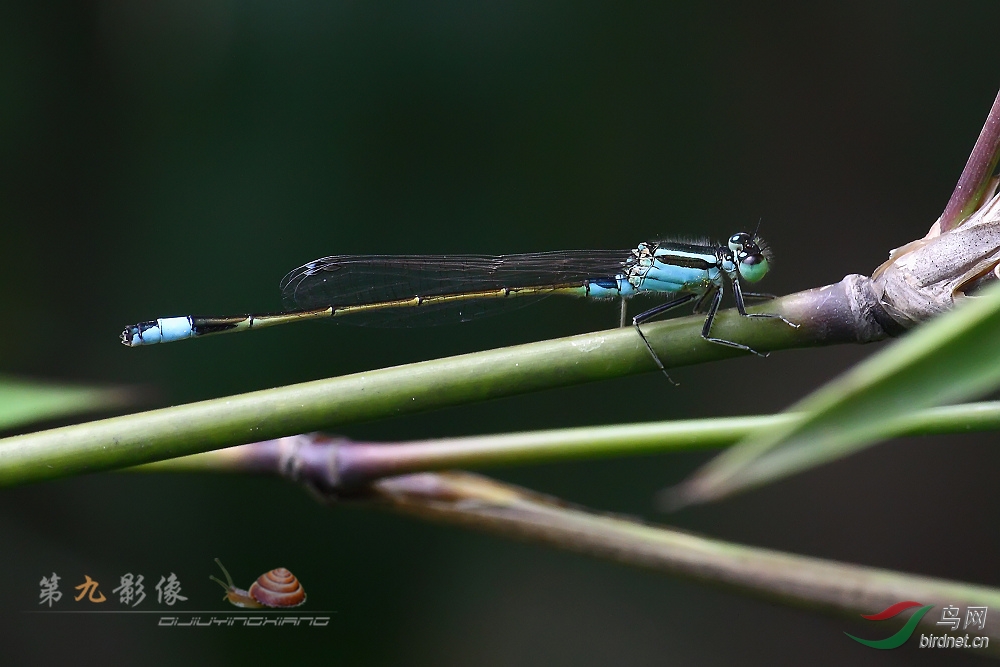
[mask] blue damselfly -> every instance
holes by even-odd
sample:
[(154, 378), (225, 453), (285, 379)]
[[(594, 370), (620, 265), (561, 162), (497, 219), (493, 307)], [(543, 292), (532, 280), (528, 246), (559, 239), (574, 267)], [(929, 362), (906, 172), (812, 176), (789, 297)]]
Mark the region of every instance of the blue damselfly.
[(693, 302), (695, 313), (708, 308), (701, 336), (708, 341), (756, 353), (748, 345), (713, 337), (712, 327), (727, 281), (732, 287), (739, 314), (749, 318), (777, 318), (792, 326), (798, 326), (776, 314), (747, 314), (740, 279), (756, 284), (769, 271), (770, 251), (756, 236), (742, 232), (732, 235), (726, 245), (667, 241), (640, 243), (635, 249), (620, 251), (562, 251), (494, 256), (475, 255), (403, 256), (377, 255), (342, 255), (318, 259), (288, 273), (280, 283), (285, 313), (222, 317), (191, 316), (163, 318), (127, 326), (120, 339), (127, 346), (147, 345), (213, 334), (243, 331), (309, 319), (343, 317), (345, 322), (372, 326), (403, 326), (473, 319), (512, 301), (522, 304), (551, 295), (567, 295), (605, 300), (621, 300), (621, 325), (626, 326), (626, 301), (639, 294), (668, 295), (673, 298), (633, 317), (631, 322), (660, 369), (664, 368), (638, 325), (671, 309)]

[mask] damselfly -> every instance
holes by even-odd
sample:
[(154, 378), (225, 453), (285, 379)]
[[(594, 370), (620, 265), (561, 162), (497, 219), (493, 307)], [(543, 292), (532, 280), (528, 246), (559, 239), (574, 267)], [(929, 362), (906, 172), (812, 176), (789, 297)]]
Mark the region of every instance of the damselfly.
[(661, 371), (664, 367), (638, 325), (672, 309), (695, 301), (694, 312), (708, 308), (701, 334), (708, 341), (755, 353), (748, 345), (712, 336), (712, 328), (727, 282), (732, 286), (739, 315), (752, 318), (777, 318), (794, 327), (798, 327), (778, 314), (747, 314), (739, 278), (755, 284), (768, 272), (771, 253), (756, 236), (741, 232), (733, 235), (726, 245), (666, 241), (641, 243), (635, 249), (622, 251), (562, 251), (494, 256), (472, 255), (409, 256), (359, 255), (330, 256), (309, 263), (287, 274), (280, 283), (286, 313), (213, 317), (190, 316), (162, 318), (129, 326), (120, 335), (123, 345), (140, 346), (214, 334), (243, 331), (309, 319), (343, 317), (347, 323), (388, 326), (435, 323), (446, 319), (466, 321), (487, 313), (496, 306), (516, 300), (520, 305), (552, 294), (621, 301), (621, 326), (626, 326), (626, 300), (640, 294), (668, 294), (672, 299), (632, 317), (633, 325)]

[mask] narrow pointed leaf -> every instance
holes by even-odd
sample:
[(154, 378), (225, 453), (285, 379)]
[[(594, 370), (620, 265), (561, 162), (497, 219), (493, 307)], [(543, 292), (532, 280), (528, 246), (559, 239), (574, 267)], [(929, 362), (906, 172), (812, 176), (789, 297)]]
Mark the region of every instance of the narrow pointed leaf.
[(923, 408), (956, 402), (989, 392), (1000, 385), (1000, 285), (994, 285), (978, 297), (965, 299), (955, 310), (923, 325), (881, 352), (869, 358), (789, 408), (789, 412), (802, 412), (802, 419), (776, 425), (770, 432), (755, 434), (712, 460), (685, 482), (665, 495), (665, 505), (675, 507), (714, 500), (846, 456), (898, 432), (900, 420)]
[(25, 425), (81, 413), (111, 408), (125, 404), (127, 400), (126, 394), (119, 389), (94, 387), (79, 385), (62, 385), (28, 380), (4, 376), (0, 376), (0, 430), (7, 430)]

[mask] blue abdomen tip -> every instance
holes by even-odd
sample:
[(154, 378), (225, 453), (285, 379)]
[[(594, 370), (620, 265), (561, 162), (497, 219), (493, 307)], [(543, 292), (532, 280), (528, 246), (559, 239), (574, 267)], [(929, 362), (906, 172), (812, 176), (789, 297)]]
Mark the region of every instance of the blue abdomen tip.
[(190, 317), (173, 317), (139, 323), (125, 328), (121, 335), (121, 342), (127, 346), (135, 346), (148, 345), (185, 339), (193, 335), (192, 323)]

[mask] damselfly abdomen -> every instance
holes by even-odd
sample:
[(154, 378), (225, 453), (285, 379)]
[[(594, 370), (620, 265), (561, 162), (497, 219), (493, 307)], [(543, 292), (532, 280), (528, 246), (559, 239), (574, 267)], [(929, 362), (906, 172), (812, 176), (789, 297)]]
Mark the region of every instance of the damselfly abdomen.
[(626, 324), (624, 302), (639, 294), (668, 295), (673, 298), (632, 318), (632, 323), (660, 368), (664, 368), (644, 337), (639, 324), (674, 308), (694, 301), (696, 313), (708, 305), (702, 336), (712, 342), (755, 352), (744, 344), (713, 337), (711, 331), (727, 282), (732, 286), (738, 312), (745, 317), (777, 318), (797, 327), (777, 314), (747, 314), (739, 279), (755, 284), (767, 273), (771, 256), (766, 246), (756, 237), (743, 232), (732, 235), (726, 245), (666, 241), (641, 243), (635, 249), (622, 251), (562, 251), (494, 256), (473, 255), (407, 256), (372, 255), (334, 256), (318, 259), (290, 272), (281, 282), (285, 313), (210, 317), (191, 316), (163, 318), (128, 326), (120, 337), (126, 346), (148, 345), (219, 333), (238, 332), (307, 319), (338, 318), (355, 325), (402, 326), (469, 320), (488, 313), (496, 306), (513, 301), (522, 304), (554, 294), (623, 302), (621, 325)]

